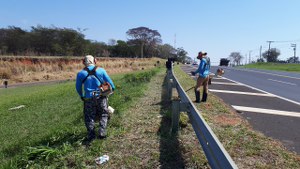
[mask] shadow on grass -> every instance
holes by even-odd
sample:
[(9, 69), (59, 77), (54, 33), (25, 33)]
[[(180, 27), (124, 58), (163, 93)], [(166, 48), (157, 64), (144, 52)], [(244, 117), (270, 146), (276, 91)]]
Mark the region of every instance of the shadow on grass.
[(162, 101), (160, 102), (161, 106), (160, 114), (162, 115), (161, 125), (157, 134), (160, 136), (160, 160), (161, 168), (165, 169), (170, 168), (184, 168), (185, 166), (184, 160), (182, 156), (182, 152), (179, 141), (178, 142), (177, 134), (173, 135), (170, 133), (171, 125), (171, 102), (167, 97), (167, 84), (168, 80), (167, 76), (166, 76), (163, 83), (163, 88), (161, 98)]

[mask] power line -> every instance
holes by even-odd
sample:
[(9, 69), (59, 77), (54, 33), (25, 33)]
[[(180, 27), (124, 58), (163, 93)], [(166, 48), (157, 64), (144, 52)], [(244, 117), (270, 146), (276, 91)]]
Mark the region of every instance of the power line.
[(299, 42), (300, 40), (300, 39), (295, 39), (297, 40), (290, 40), (278, 41), (274, 41), (272, 42), (279, 43), (286, 43), (295, 42)]

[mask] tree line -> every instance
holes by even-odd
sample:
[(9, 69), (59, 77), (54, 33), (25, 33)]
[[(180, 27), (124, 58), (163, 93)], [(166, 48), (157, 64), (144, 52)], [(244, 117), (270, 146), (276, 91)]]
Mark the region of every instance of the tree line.
[[(299, 63), (299, 57), (290, 57), (286, 60), (279, 60), (278, 57), (281, 54), (279, 50), (275, 48), (271, 48), (270, 50), (266, 50), (266, 51), (262, 53), (262, 57), (257, 59), (256, 62), (265, 62), (282, 63)], [(244, 57), (242, 56), (240, 52), (233, 52), (229, 54), (228, 60), (229, 60), (235, 65), (241, 65), (241, 61)], [(256, 61), (252, 61), (253, 63)]]
[(168, 44), (163, 44), (160, 33), (156, 30), (145, 27), (140, 27), (129, 29), (126, 33), (128, 38), (127, 41), (121, 40), (116, 40), (112, 39), (107, 43), (86, 39), (82, 29), (75, 30), (70, 28), (44, 27), (39, 25), (35, 27), (33, 25), (29, 31), (21, 29), (20, 27), (10, 26), (9, 27), (0, 29), (0, 55), (42, 56), (82, 56), (86, 54), (90, 54), (99, 57), (138, 57), (142, 58), (155, 57), (166, 58), (171, 57), (175, 58), (179, 61), (184, 61), (188, 58), (187, 53), (182, 47), (176, 49), (172, 46)]

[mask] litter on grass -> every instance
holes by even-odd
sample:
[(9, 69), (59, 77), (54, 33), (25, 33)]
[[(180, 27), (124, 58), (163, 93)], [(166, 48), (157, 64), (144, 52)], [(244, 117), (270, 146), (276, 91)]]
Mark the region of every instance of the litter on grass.
[(115, 109), (110, 106), (108, 106), (108, 112), (111, 114), (113, 114), (115, 110)]
[(96, 164), (98, 164), (99, 165), (109, 161), (109, 156), (107, 155), (102, 155), (104, 156), (97, 157), (95, 160)]
[(25, 107), (25, 105), (19, 105), (21, 106), (14, 107), (9, 109), (9, 110), (13, 110), (20, 109)]

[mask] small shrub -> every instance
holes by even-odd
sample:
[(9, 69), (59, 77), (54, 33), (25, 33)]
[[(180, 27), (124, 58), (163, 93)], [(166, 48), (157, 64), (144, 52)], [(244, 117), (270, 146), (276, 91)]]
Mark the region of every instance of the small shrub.
[(143, 72), (132, 74), (128, 74), (124, 76), (125, 81), (131, 83), (129, 82), (138, 83), (149, 82), (153, 76), (157, 73), (157, 70), (152, 70), (150, 71)]
[(53, 159), (53, 158), (58, 156), (60, 154), (59, 150), (46, 146), (38, 146), (36, 147), (28, 147), (26, 155), (29, 161), (30, 160), (36, 160), (34, 159), (44, 160), (48, 161)]

